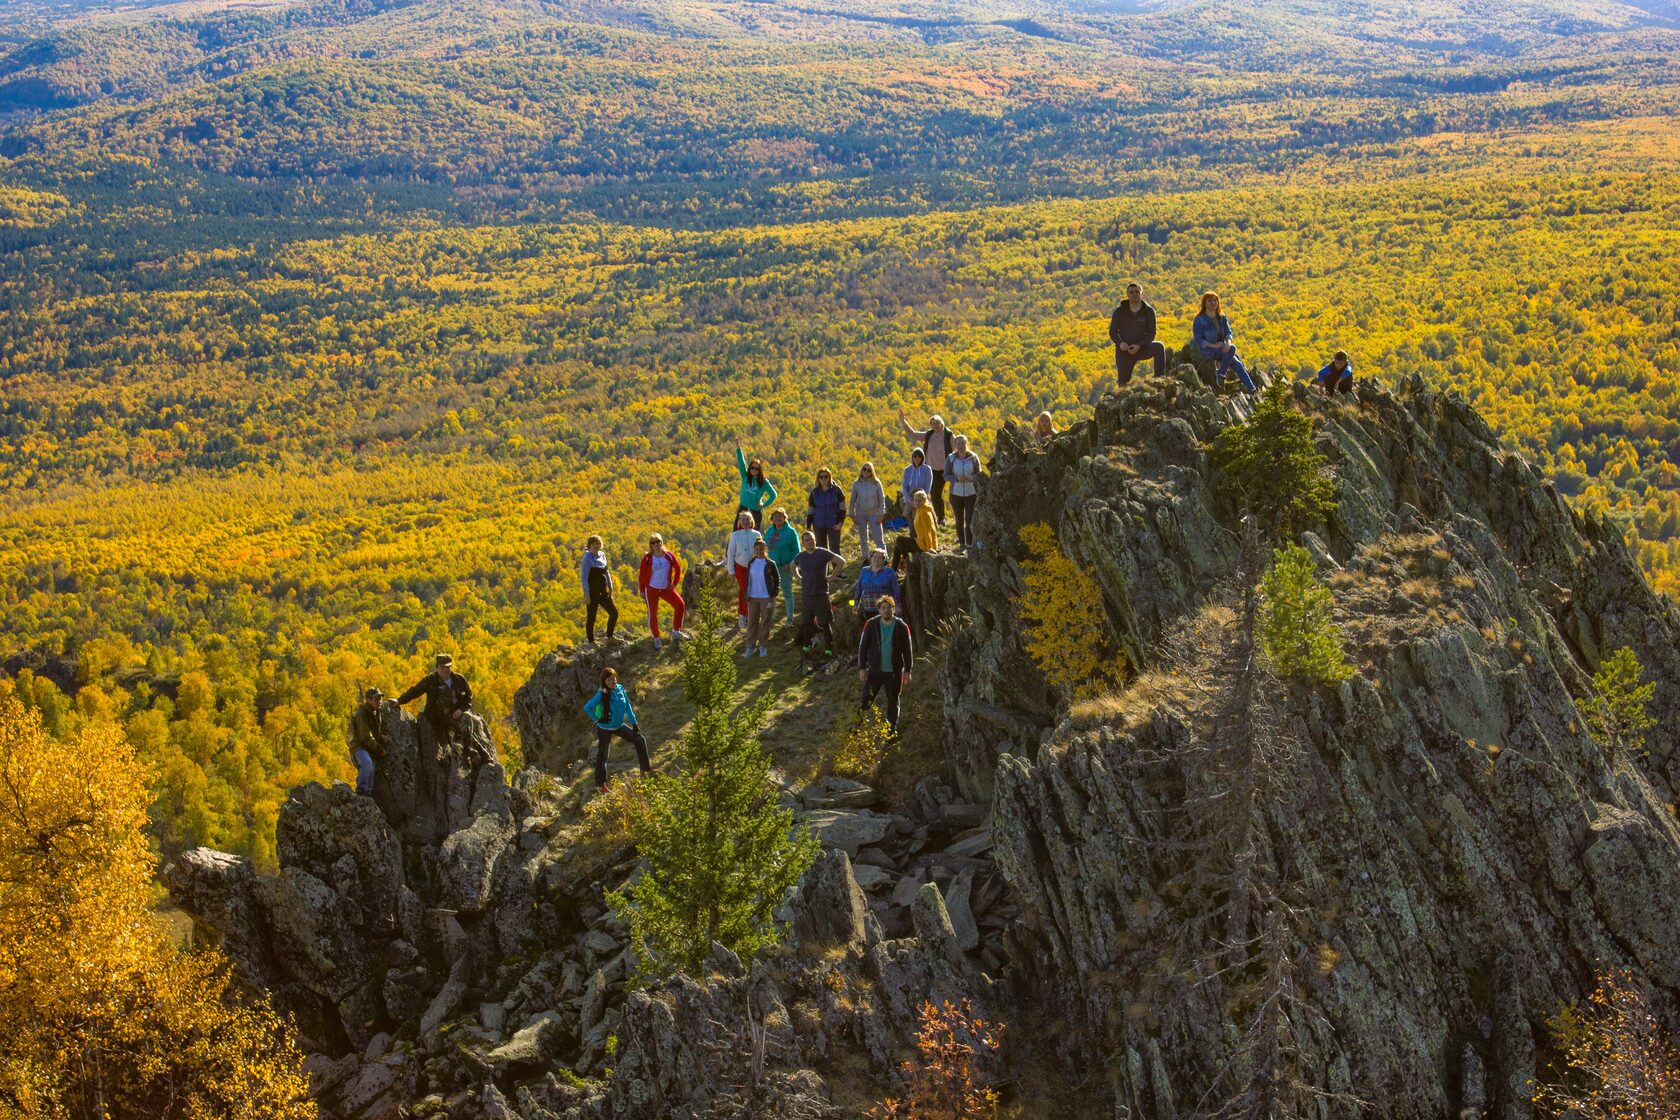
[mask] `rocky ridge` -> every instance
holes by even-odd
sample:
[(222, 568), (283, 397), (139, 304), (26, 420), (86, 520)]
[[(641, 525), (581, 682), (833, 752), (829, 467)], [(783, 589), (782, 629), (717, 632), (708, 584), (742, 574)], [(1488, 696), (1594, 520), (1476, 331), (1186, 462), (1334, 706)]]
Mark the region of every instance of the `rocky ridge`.
[[(979, 509), (979, 551), (920, 558), (909, 591), (921, 625), (950, 631), (942, 686), (948, 781), (926, 779), (891, 812), (874, 789), (836, 779), (783, 791), (825, 850), (785, 909), (787, 946), (752, 963), (718, 950), (704, 975), (636, 988), (602, 890), (634, 872), (634, 853), (571, 851), (526, 769), (511, 788), (495, 765), (472, 771), (407, 718), (370, 802), (342, 787), (298, 789), (280, 818), (280, 875), (266, 879), (221, 853), (191, 852), (168, 875), (175, 897), (302, 1026), (319, 1097), (328, 1116), (684, 1117), (853, 1115), (892, 1087), (922, 999), (967, 998), (1013, 1033), (1008, 1072), (1022, 1086), (1038, 1068), (1080, 1068), (1084, 1080), (1017, 1093), (1025, 1115), (1168, 1117), (1194, 1112), (1245, 1066), (1249, 1013), (1237, 978), (1179, 973), (1160, 964), (1193, 920), (1182, 883), (1224, 873), (1206, 853), (1178, 848), (1166, 822), (1202, 776), (1184, 763), (1223, 732), (1209, 720), (1225, 667), (1215, 648), (1187, 657), (1179, 633), (1213, 633), (1238, 560), (1233, 515), (1211, 492), (1205, 445), (1248, 406), (1205, 389), (1183, 368), (1104, 397), (1094, 415), (1040, 450), (1011, 427), (1000, 432)], [(1648, 985), (1663, 1016), (1680, 1012), (1680, 835), (1674, 816), (1680, 617), (1652, 594), (1612, 525), (1579, 516), (1460, 400), (1414, 379), (1392, 391), (1370, 382), (1336, 403), (1295, 390), (1341, 480), (1338, 510), (1307, 542), (1331, 585), (1358, 672), (1337, 690), (1283, 689), (1269, 699), (1283, 747), (1261, 808), (1254, 867), (1288, 902), (1290, 1079), (1314, 1095), (1320, 1116), (1380, 1099), (1386, 1116), (1526, 1115), (1551, 1044), (1545, 1021), (1604, 967), (1626, 968)], [(1022, 586), (1019, 529), (1031, 519), (1050, 523), (1063, 549), (1095, 575), (1109, 632), (1137, 676), (1103, 707), (1069, 705), (1027, 657), (1015, 606)], [(1659, 687), (1648, 753), (1612, 764), (1587, 734), (1577, 706), (1601, 657), (1630, 645)], [(530, 760), (569, 765), (564, 729), (606, 650), (550, 654), (521, 693), (516, 719)]]

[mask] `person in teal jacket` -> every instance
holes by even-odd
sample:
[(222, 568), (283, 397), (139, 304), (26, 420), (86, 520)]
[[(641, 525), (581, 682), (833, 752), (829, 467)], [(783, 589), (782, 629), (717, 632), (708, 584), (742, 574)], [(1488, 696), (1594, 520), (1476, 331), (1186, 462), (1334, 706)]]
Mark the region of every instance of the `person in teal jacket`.
[(595, 773), (597, 791), (604, 791), (609, 785), (607, 763), (610, 741), (615, 735), (632, 743), (636, 749), (641, 770), (645, 774), (652, 772), (647, 742), (639, 729), (639, 723), (625, 689), (618, 682), (616, 669), (608, 667), (602, 670), (600, 689), (590, 695), (583, 707), (584, 712), (595, 722), (598, 738)]
[(801, 552), (800, 533), (790, 524), (786, 510), (778, 507), (771, 514), (771, 527), (763, 534), (770, 560), (778, 566), (785, 607), (786, 622), (791, 626), (795, 620), (794, 572), (793, 565), (794, 558)]
[(777, 501), (778, 491), (765, 477), (762, 461), (756, 458), (748, 462), (739, 444), (736, 449), (737, 466), (740, 480), (738, 512), (747, 512), (752, 516), (755, 529), (763, 530), (764, 509)]

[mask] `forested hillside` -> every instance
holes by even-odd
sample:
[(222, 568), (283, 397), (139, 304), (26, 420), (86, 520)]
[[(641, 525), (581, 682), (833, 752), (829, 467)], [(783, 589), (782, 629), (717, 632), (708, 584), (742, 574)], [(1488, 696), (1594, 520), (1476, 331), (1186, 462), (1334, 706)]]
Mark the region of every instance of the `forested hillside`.
[(1183, 342), (1200, 291), (1221, 289), (1247, 355), (1266, 370), (1306, 377), (1339, 345), (1368, 378), (1420, 373), (1471, 398), (1583, 508), (1611, 510), (1660, 588), (1680, 579), (1680, 149), (1674, 64), (1680, 39), (1663, 5), (1421, 4), (1402, 16), (1356, 5), (1044, 4), (455, 4), (427, 2), (115, 9), (33, 5), (0, 18), (0, 656), (54, 730), (116, 718), (157, 772), (156, 834), (167, 852), (201, 841), (270, 861), (274, 812), (288, 785), (345, 770), (341, 730), (358, 687), (408, 685), (436, 649), (453, 649), (494, 725), (540, 652), (580, 632), (576, 556), (588, 531), (604, 533), (622, 579), (645, 532), (659, 528), (692, 558), (720, 547), (733, 497), (733, 443), (764, 456), (794, 513), (819, 462), (850, 479), (865, 456), (897, 467), (896, 409), (944, 412), (986, 452), (1000, 422), (1085, 407), (1113, 380), (1105, 318), (1126, 279), (1142, 281), (1172, 346)]

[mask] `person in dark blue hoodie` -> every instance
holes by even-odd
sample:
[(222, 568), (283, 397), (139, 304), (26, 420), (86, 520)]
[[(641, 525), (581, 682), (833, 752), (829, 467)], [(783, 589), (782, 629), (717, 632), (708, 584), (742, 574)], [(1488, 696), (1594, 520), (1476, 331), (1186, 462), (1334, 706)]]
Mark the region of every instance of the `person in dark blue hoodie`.
[(1233, 340), (1234, 336), (1228, 318), (1221, 312), (1221, 303), (1219, 295), (1211, 291), (1203, 294), (1200, 312), (1193, 321), (1193, 343), (1202, 357), (1217, 362), (1215, 381), (1216, 388), (1222, 387), (1228, 372), (1235, 371), (1246, 393), (1255, 393), (1256, 386), (1244, 364), (1238, 356)]
[(1317, 375), (1317, 383), (1329, 396), (1337, 393), (1351, 394), (1353, 387), (1353, 369), (1348, 354), (1342, 350), (1337, 350), (1334, 354), (1331, 362), (1322, 368)]
[(607, 764), (610, 741), (615, 735), (634, 744), (643, 774), (652, 773), (647, 741), (640, 731), (638, 721), (625, 690), (618, 682), (616, 669), (608, 667), (602, 670), (600, 689), (591, 695), (582, 710), (595, 721), (598, 737), (595, 771), (597, 792), (607, 790), (609, 783)]

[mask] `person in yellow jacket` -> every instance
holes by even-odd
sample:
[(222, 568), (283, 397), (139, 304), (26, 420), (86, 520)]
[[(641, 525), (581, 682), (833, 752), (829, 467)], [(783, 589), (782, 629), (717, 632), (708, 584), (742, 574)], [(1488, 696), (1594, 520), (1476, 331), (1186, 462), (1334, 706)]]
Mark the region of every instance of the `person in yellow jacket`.
[(912, 497), (912, 533), (899, 536), (894, 544), (893, 565), (895, 569), (902, 570), (904, 558), (911, 553), (936, 551), (938, 547), (937, 530), (934, 514), (927, 491), (918, 489)]

